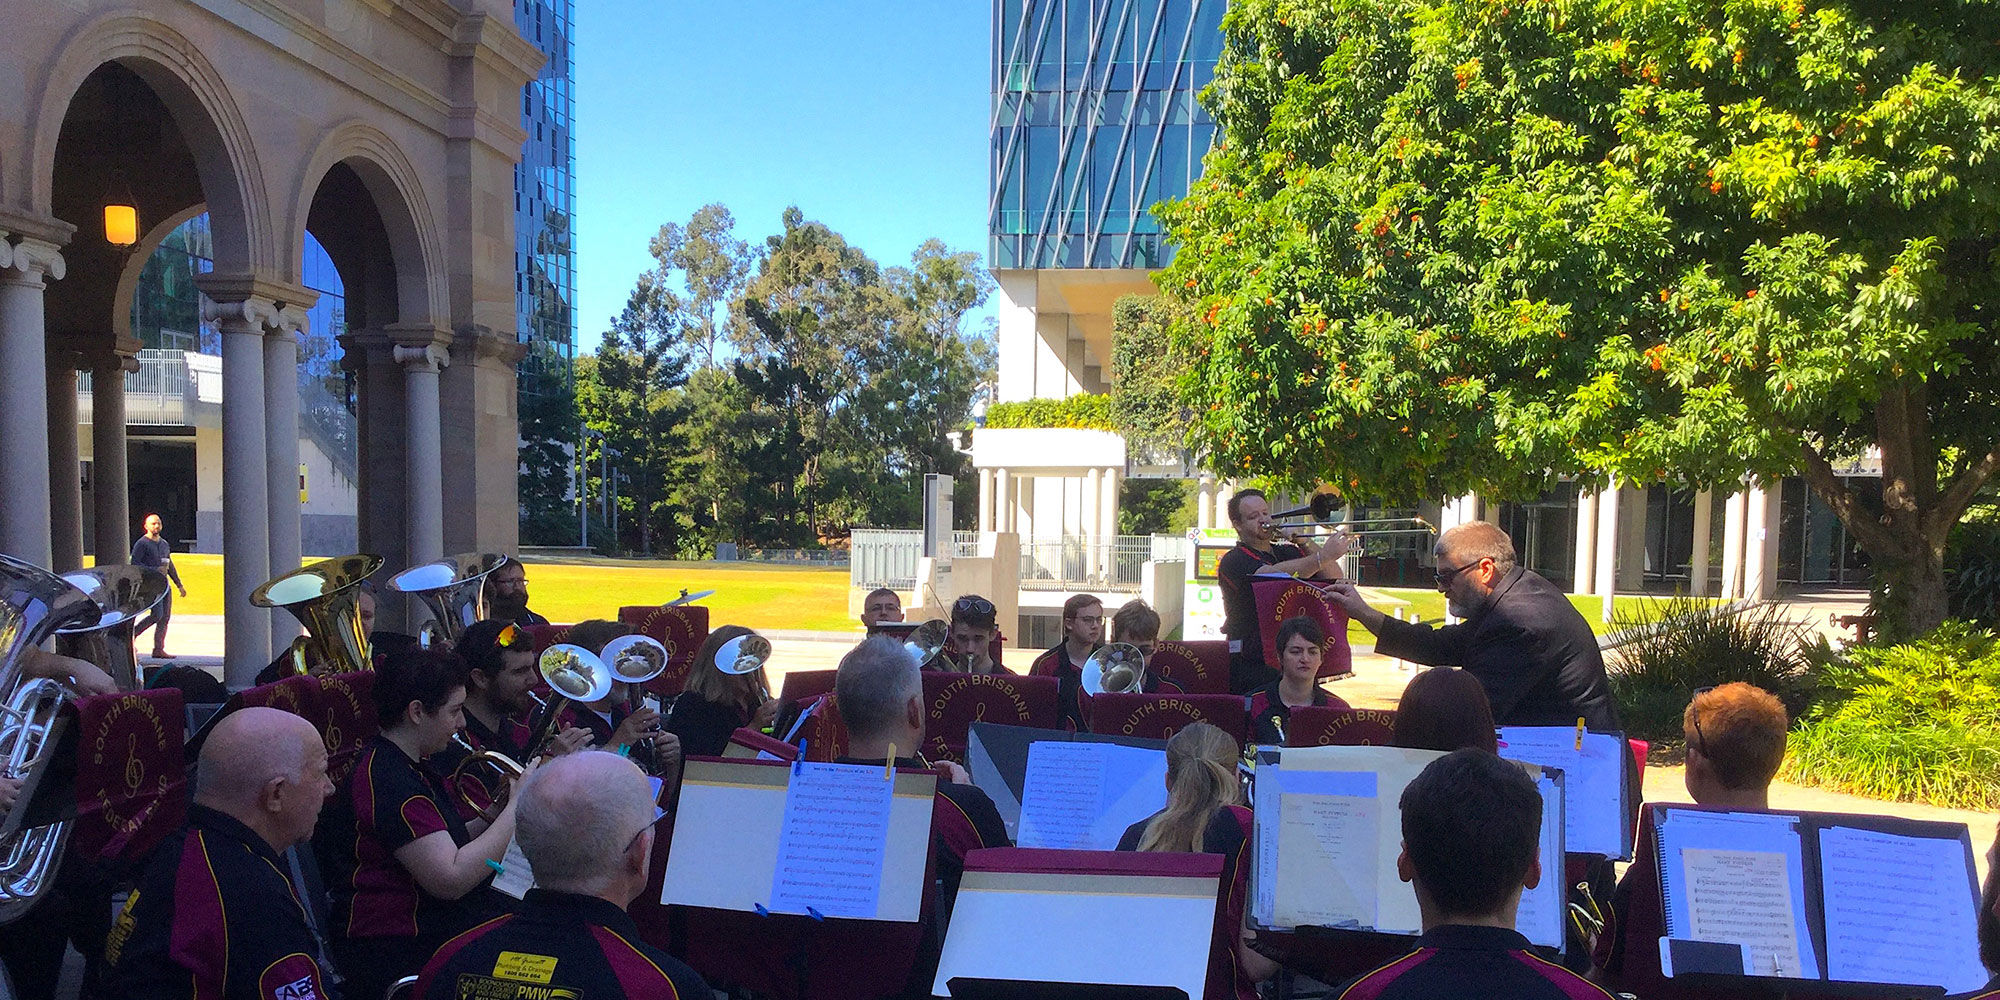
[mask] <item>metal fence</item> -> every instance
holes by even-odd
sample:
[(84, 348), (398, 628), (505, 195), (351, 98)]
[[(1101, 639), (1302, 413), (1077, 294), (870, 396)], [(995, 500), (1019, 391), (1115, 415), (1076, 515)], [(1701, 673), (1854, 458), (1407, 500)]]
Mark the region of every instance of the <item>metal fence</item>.
[[(188, 424), (187, 398), (190, 387), (189, 371), (184, 352), (176, 350), (146, 349), (138, 352), (138, 371), (125, 373), (125, 399), (127, 424), (183, 427)], [(88, 413), (94, 400), (92, 372), (84, 371), (78, 375), (79, 409)]]
[[(1173, 536), (1120, 536), (1108, 542), (1088, 543), (1081, 537), (1023, 539), (1019, 567), (1022, 590), (1138, 591), (1143, 566), (1155, 553), (1155, 539)], [(899, 590), (913, 590), (922, 549), (922, 531), (912, 530), (857, 529), (850, 534), (850, 584), (858, 588), (888, 587)], [(978, 532), (960, 531), (953, 534), (954, 557), (978, 556)], [(1179, 549), (1165, 558), (1180, 558)]]

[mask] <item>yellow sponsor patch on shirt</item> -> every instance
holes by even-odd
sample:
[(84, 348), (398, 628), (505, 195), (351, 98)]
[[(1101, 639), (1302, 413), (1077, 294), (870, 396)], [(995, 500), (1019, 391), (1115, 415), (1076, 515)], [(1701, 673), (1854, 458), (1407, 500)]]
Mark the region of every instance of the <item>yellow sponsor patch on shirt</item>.
[(506, 951), (502, 951), (498, 956), (492, 975), (496, 978), (524, 982), (547, 984), (551, 982), (558, 961), (556, 957)]

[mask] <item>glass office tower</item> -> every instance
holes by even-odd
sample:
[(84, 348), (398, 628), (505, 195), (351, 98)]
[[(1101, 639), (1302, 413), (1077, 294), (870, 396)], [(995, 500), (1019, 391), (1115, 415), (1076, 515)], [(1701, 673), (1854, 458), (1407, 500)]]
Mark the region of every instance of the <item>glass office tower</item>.
[(519, 336), (533, 347), (521, 368), (521, 392), (534, 393), (544, 366), (573, 362), (576, 337), (574, 224), (575, 190), (573, 29), (575, 0), (515, 0), (516, 29), (549, 56), (538, 77), (522, 89), (522, 125), (528, 134), (521, 163), (516, 167), (517, 313)]
[(1212, 78), (1221, 49), (1224, 0), (994, 0), (991, 131), (990, 262), (995, 269), (1087, 268), (1148, 269), (1162, 266), (1171, 255), (1148, 208), (1159, 201), (1183, 196), (1198, 173), (1216, 127), (1194, 96)]

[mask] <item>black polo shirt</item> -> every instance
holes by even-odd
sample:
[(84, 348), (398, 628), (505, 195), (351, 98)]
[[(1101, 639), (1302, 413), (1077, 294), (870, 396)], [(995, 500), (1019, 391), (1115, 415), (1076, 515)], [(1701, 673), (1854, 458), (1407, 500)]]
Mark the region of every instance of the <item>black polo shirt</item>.
[[(1292, 707), (1284, 702), (1279, 692), (1280, 681), (1275, 680), (1252, 693), (1247, 707), (1251, 718), (1254, 744), (1270, 746), (1284, 745), (1285, 739), (1281, 729), (1289, 724)], [(1348, 707), (1344, 700), (1336, 699), (1315, 683), (1312, 691), (1311, 706), (1316, 707), (1334, 706), (1344, 708)]]
[(313, 1000), (327, 996), (316, 944), (301, 901), (285, 873), (279, 854), (260, 836), (231, 816), (197, 804), (188, 806), (188, 825), (164, 841), (156, 850), (112, 928), (104, 955), (111, 971), (105, 995), (126, 998), (186, 998), (194, 1000)]
[(1251, 579), (1265, 567), (1301, 558), (1305, 555), (1298, 546), (1275, 542), (1269, 551), (1259, 551), (1239, 542), (1218, 563), (1218, 586), (1221, 591), (1225, 614), (1222, 630), (1231, 642), (1231, 693), (1244, 694), (1276, 678), (1277, 671), (1265, 663), (1261, 631)]
[(1419, 939), (1416, 951), (1357, 979), (1332, 995), (1337, 1000), (1432, 1000), (1436, 998), (1477, 997), (1487, 1000), (1609, 1000), (1610, 994), (1560, 966), (1532, 953), (1529, 941), (1515, 930), (1481, 926), (1447, 925), (1431, 929)]
[(665, 730), (673, 733), (680, 739), (684, 756), (721, 756), (735, 730), (749, 725), (751, 717), (738, 706), (713, 702), (689, 691), (678, 696), (662, 724)]
[(423, 967), (415, 992), (417, 1000), (539, 1000), (556, 997), (578, 1000), (709, 1000), (712, 994), (700, 976), (684, 964), (641, 940), (635, 923), (624, 910), (602, 898), (531, 888), (518, 912), (490, 920), (446, 942)]

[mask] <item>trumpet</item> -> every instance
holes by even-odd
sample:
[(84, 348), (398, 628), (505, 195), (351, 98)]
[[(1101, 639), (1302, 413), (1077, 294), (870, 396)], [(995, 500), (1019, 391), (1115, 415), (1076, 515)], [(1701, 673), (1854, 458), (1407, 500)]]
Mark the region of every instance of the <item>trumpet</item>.
[[(525, 766), (502, 752), (477, 749), (458, 732), (452, 734), (452, 742), (469, 753), (454, 767), (449, 780), (451, 791), (470, 809), (490, 824), (504, 806), (505, 794), (510, 782), (520, 777), (525, 771)], [(465, 791), (464, 780), (468, 776), (489, 790), (496, 789), (500, 790), (486, 806), (482, 807)], [(489, 770), (494, 780), (490, 781), (476, 772), (480, 767)]]

